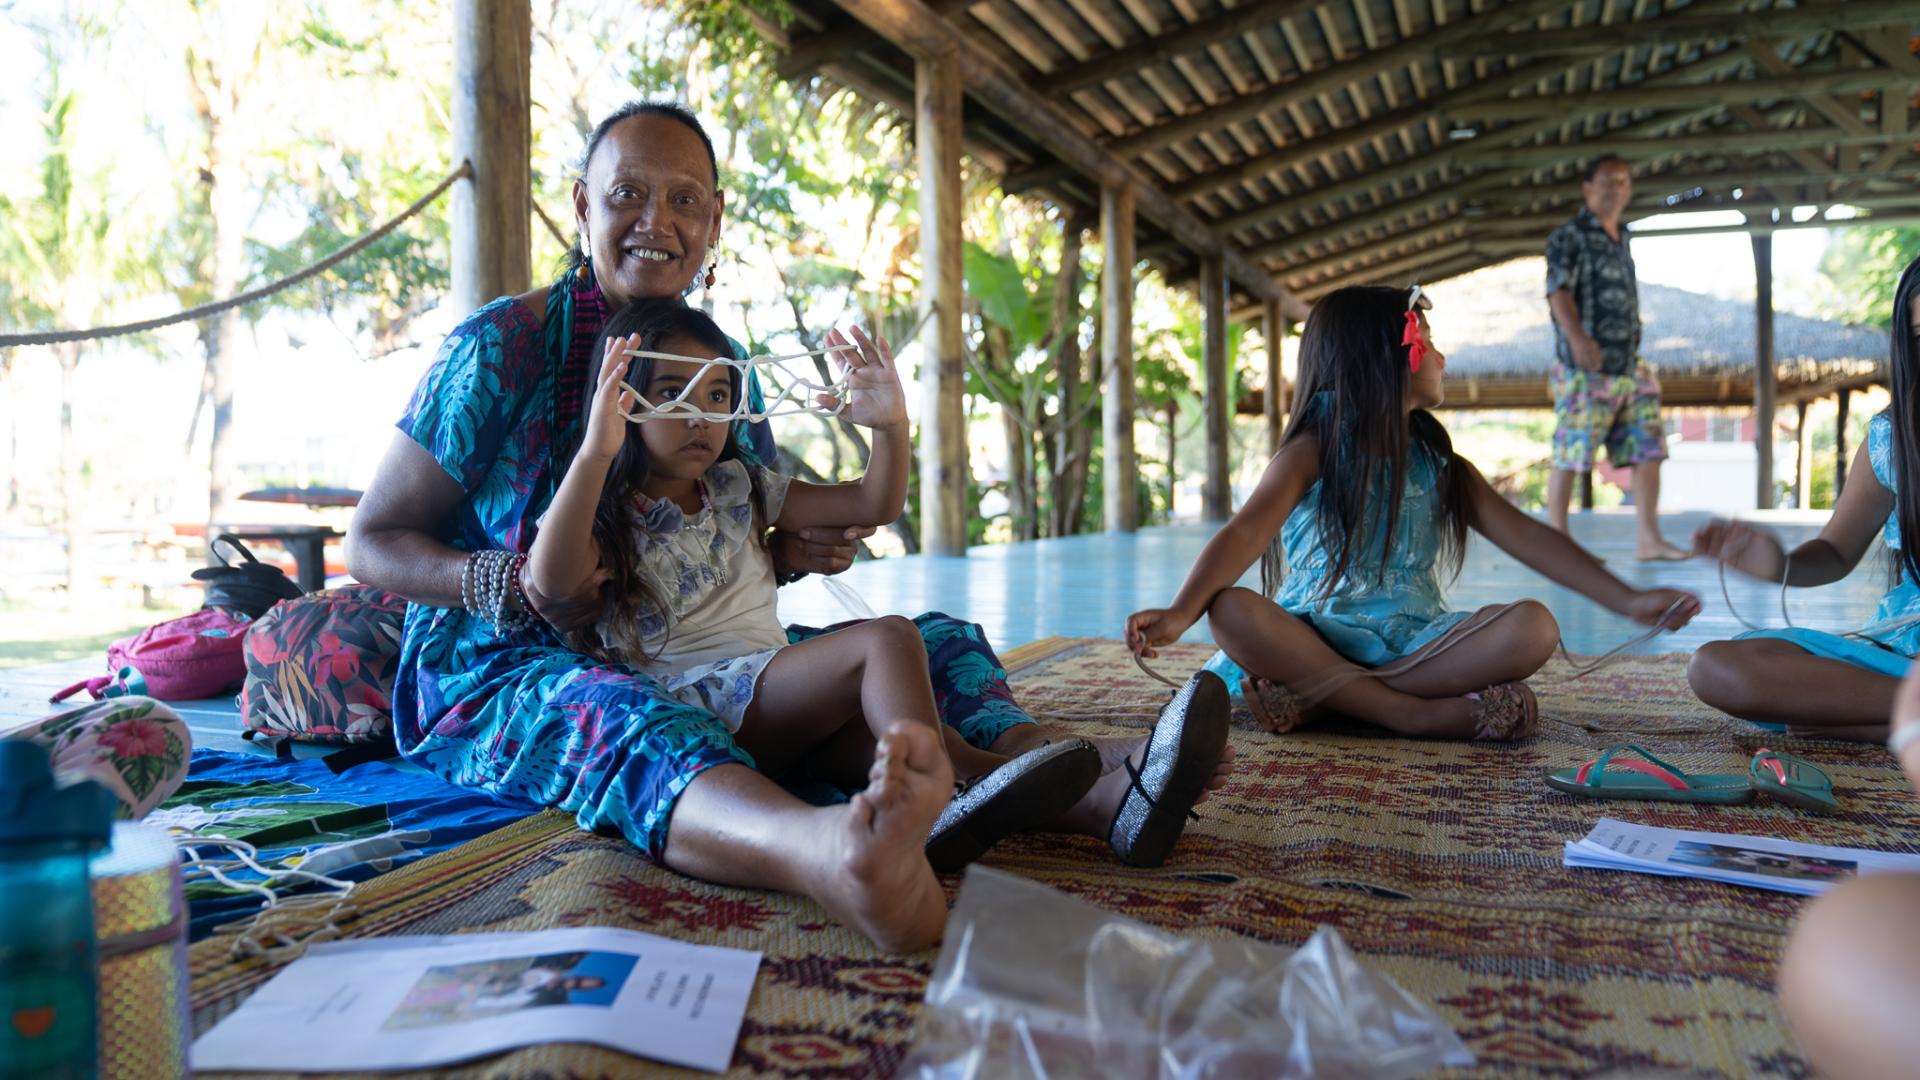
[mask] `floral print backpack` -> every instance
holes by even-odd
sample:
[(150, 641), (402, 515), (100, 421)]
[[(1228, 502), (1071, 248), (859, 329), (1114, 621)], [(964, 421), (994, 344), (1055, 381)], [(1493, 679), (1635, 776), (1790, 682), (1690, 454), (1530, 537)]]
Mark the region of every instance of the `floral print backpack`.
[(312, 593), (278, 603), (249, 627), (244, 641), (245, 681), (240, 700), (244, 737), (270, 736), (305, 742), (392, 744), (391, 699), (406, 602), (396, 595), (368, 585), (356, 584)]

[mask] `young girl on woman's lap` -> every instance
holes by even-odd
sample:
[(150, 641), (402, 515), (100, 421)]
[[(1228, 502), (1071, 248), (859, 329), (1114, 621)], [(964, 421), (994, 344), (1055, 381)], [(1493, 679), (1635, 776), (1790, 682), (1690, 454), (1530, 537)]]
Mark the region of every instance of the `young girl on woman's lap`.
[[(707, 413), (730, 414), (741, 391), (741, 370), (733, 365), (627, 356), (633, 350), (697, 357), (732, 355), (727, 339), (706, 316), (670, 299), (633, 303), (609, 318), (585, 436), (544, 518), (530, 553), (528, 571), (541, 592), (567, 596), (604, 573), (606, 606), (595, 628), (574, 635), (576, 648), (654, 676), (672, 696), (718, 715), (768, 776), (802, 765), (819, 778), (858, 788), (874, 756), (874, 739), (893, 721), (910, 721), (939, 731), (961, 777), (987, 771), (1005, 760), (974, 749), (939, 724), (924, 649), (910, 620), (887, 616), (792, 645), (776, 616), (776, 581), (763, 541), (769, 527), (793, 529), (820, 524), (884, 524), (896, 519), (905, 502), (909, 448), (903, 393), (888, 350), (865, 340), (848, 352), (849, 390), (840, 417), (873, 430), (869, 469), (859, 481), (826, 486), (794, 481), (743, 462), (728, 421), (678, 417), (629, 422), (620, 414), (637, 406), (623, 381), (655, 405), (679, 399)], [(815, 747), (826, 740), (803, 761), (794, 759), (793, 747)], [(846, 725), (849, 716), (865, 716), (866, 726)]]
[(1806, 588), (1839, 580), (1856, 569), (1879, 531), (1892, 558), (1892, 586), (1881, 601), (1872, 626), (1849, 636), (1796, 627), (1752, 631), (1730, 641), (1711, 642), (1696, 652), (1688, 668), (1689, 683), (1703, 701), (1737, 717), (1766, 725), (1791, 725), (1807, 733), (1865, 740), (1884, 739), (1896, 688), (1920, 648), (1920, 547), (1905, 542), (1920, 533), (1920, 356), (1920, 258), (1907, 265), (1896, 286), (1890, 354), (1891, 405), (1870, 421), (1866, 443), (1851, 464), (1843, 491), (1820, 535), (1788, 553), (1773, 534), (1740, 522), (1715, 522), (1696, 533), (1695, 550), (1749, 576)]
[[(1170, 608), (1138, 612), (1126, 622), (1128, 644), (1148, 658), (1206, 614), (1223, 653), (1207, 665), (1246, 691), (1256, 713), (1272, 730), (1290, 730), (1314, 704), (1406, 734), (1509, 739), (1530, 732), (1538, 707), (1525, 680), (1546, 662), (1559, 640), (1558, 625), (1544, 606), (1530, 599), (1468, 613), (1444, 609), (1440, 565), (1459, 571), (1469, 527), (1542, 574), (1644, 624), (1680, 627), (1699, 611), (1698, 598), (1669, 589), (1637, 590), (1616, 578), (1568, 538), (1524, 515), (1496, 493), (1473, 465), (1454, 453), (1445, 429), (1428, 410), (1440, 405), (1445, 358), (1432, 343), (1420, 291), (1352, 286), (1316, 302), (1301, 338), (1296, 412), (1284, 440), (1248, 501), (1206, 546)], [(1255, 559), (1261, 560), (1262, 593), (1234, 585)], [(1355, 677), (1362, 669), (1379, 669), (1379, 677)]]

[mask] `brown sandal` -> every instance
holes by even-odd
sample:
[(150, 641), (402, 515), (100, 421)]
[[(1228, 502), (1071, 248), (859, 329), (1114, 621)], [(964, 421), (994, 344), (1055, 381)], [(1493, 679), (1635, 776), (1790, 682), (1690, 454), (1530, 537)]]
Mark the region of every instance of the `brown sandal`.
[(1267, 731), (1278, 734), (1290, 732), (1299, 726), (1304, 718), (1299, 698), (1280, 683), (1257, 676), (1249, 676), (1240, 682), (1240, 690), (1255, 720)]
[(1476, 728), (1474, 739), (1482, 741), (1507, 741), (1531, 736), (1537, 728), (1538, 702), (1529, 685), (1524, 680), (1493, 685), (1484, 691), (1465, 695), (1479, 704), (1475, 714)]

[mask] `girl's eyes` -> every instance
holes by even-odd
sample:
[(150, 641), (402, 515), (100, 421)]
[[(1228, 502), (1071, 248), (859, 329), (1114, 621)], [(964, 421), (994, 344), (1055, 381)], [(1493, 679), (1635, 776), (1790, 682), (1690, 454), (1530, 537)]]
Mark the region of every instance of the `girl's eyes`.
[(717, 390), (710, 393), (710, 400), (717, 404), (724, 404), (730, 402), (731, 396), (729, 391), (723, 391)]

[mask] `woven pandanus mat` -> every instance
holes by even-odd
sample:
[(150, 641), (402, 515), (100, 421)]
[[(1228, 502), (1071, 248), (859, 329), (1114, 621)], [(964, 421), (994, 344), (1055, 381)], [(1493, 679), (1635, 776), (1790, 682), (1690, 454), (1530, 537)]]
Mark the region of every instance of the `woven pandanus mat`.
[[(1361, 957), (1440, 1009), (1482, 1062), (1476, 1076), (1744, 1076), (1805, 1073), (1774, 1002), (1773, 972), (1802, 898), (1695, 881), (1561, 868), (1561, 847), (1606, 814), (1642, 823), (1914, 851), (1920, 808), (1885, 750), (1766, 735), (1703, 706), (1686, 690), (1683, 656), (1631, 657), (1574, 682), (1557, 661), (1535, 679), (1544, 712), (1541, 734), (1519, 743), (1491, 745), (1384, 738), (1356, 726), (1328, 725), (1275, 737), (1238, 718), (1234, 781), (1205, 805), (1168, 864), (1154, 871), (1123, 868), (1092, 838), (1030, 834), (1002, 844), (986, 860), (1133, 917), (1181, 932), (1299, 943), (1321, 924), (1336, 926)], [(733, 1067), (735, 1075), (813, 1078), (889, 1075), (905, 1055), (934, 954), (887, 958), (804, 899), (699, 883), (648, 863), (621, 840), (579, 832), (569, 817), (550, 811), (363, 885), (348, 936), (523, 930), (605, 924), (765, 954)], [(1762, 744), (1793, 751), (1829, 770), (1846, 813), (1821, 818), (1763, 804), (1727, 808), (1574, 800), (1544, 787), (1541, 770), (1577, 765), (1605, 746), (1630, 740), (1690, 771), (1738, 772)], [(1047, 639), (1005, 655), (1019, 700), (1041, 720), (1093, 736), (1144, 728), (1167, 691), (1134, 668), (1118, 641)], [(684, 1075), (589, 1046), (536, 1047), (429, 1075), (488, 1077)], [(192, 951), (196, 1027), (203, 1031), (273, 972), (265, 963), (231, 958), (217, 938)], [(1158, 668), (1182, 676), (1205, 661), (1207, 646), (1168, 648)]]

